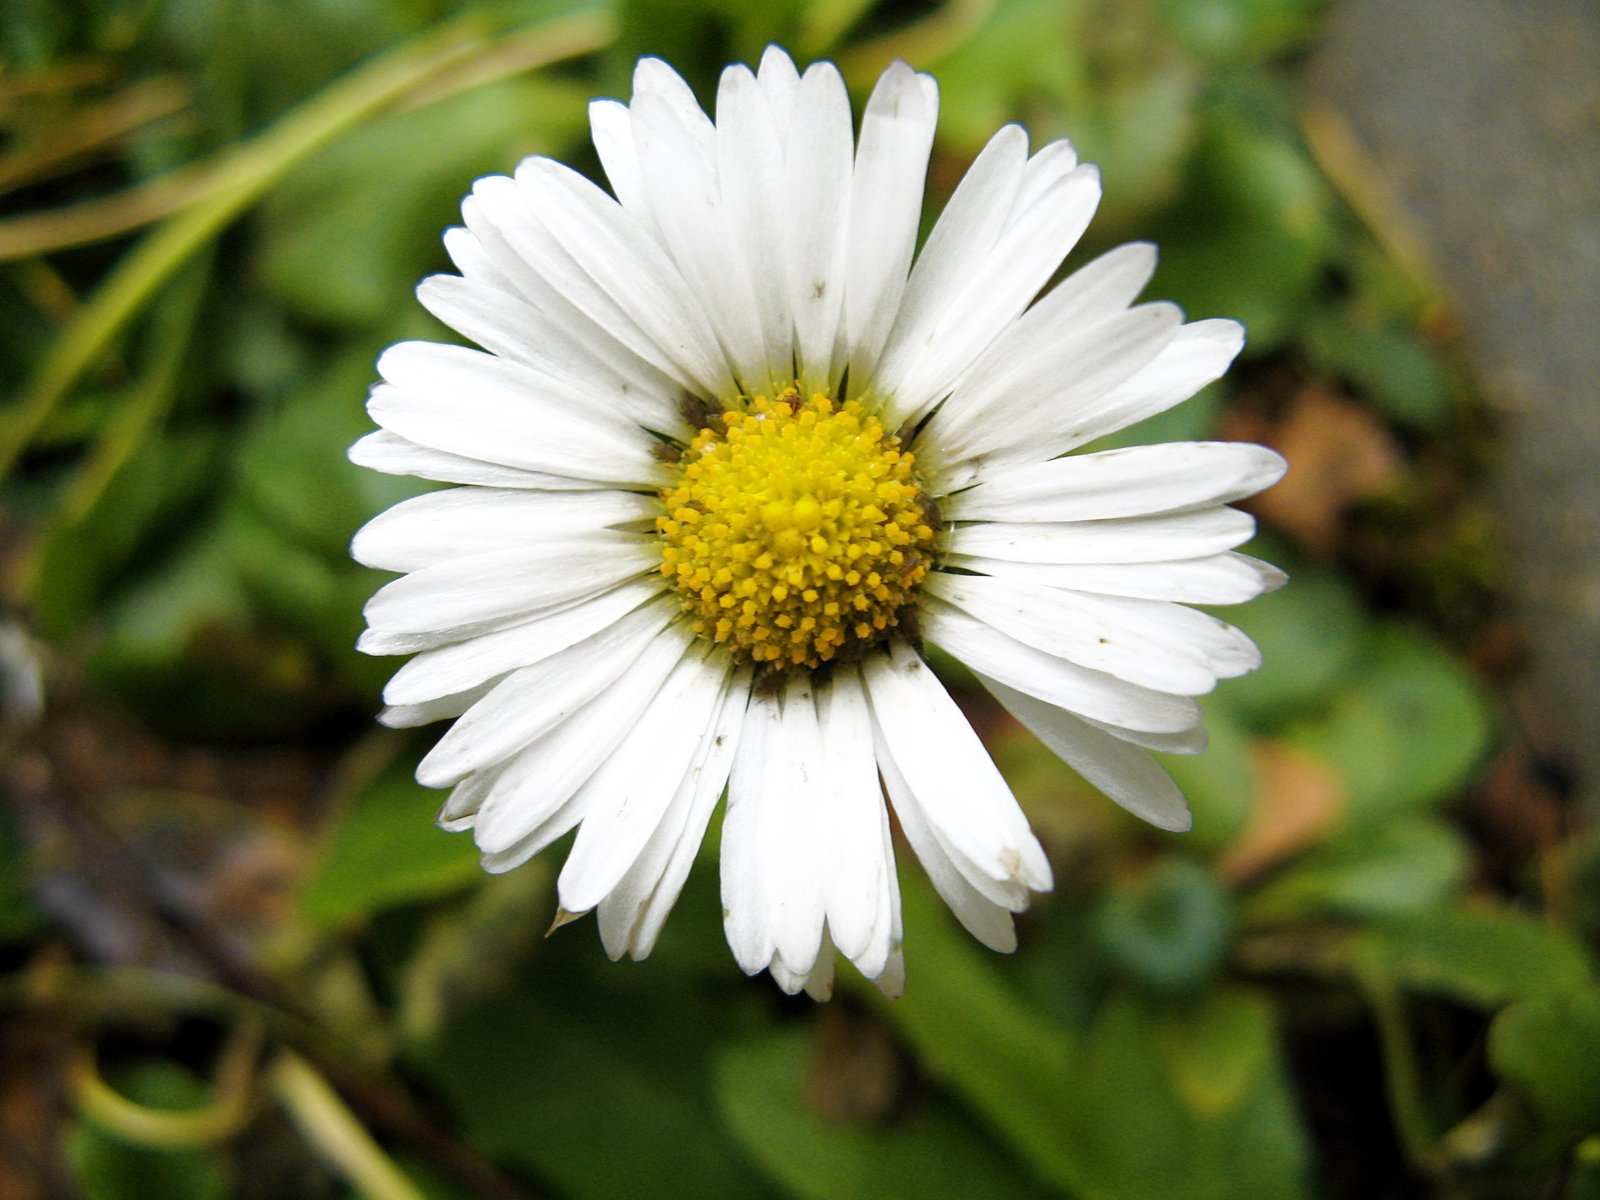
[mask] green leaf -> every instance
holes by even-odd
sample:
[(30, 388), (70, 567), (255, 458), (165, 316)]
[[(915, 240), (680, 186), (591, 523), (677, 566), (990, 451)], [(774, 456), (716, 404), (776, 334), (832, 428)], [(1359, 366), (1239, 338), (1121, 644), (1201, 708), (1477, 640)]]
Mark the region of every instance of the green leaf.
[(1161, 0), (1160, 10), (1169, 28), (1186, 47), (1206, 58), (1220, 62), (1257, 61), (1297, 45), (1312, 34), (1321, 0)]
[(1425, 817), (1404, 817), (1376, 827), (1319, 844), (1244, 899), (1239, 910), (1243, 923), (1274, 922), (1328, 916), (1390, 919), (1418, 913), (1439, 905), (1459, 887), (1467, 872), (1469, 852), (1461, 836), (1439, 821)]
[(1299, 143), (1289, 102), (1258, 77), (1234, 80), (1218, 91), (1207, 111), (1197, 156), (1184, 189), (1185, 200), (1150, 231), (1162, 247), (1162, 264), (1151, 291), (1180, 302), (1193, 317), (1225, 316), (1241, 321), (1248, 331), (1251, 352), (1275, 349), (1291, 335), (1311, 296), (1333, 246), (1330, 199), (1325, 183)]
[[(1073, 1074), (1075, 1040), (1071, 1030), (1051, 1022), (1029, 1006), (999, 977), (980, 949), (959, 929), (925, 880), (907, 871), (901, 881), (908, 972), (905, 995), (879, 1009), (912, 1045), (928, 1071), (952, 1089), (1044, 1178), (1075, 1192), (1087, 1177), (1065, 1123), (1064, 1096)], [(881, 1000), (874, 988), (866, 994)]]
[(402, 754), (338, 808), (320, 860), (299, 894), (304, 913), (313, 920), (328, 925), (364, 917), (395, 904), (437, 896), (460, 888), (478, 877), (477, 853), (470, 837), (443, 832), (433, 823), (442, 794), (422, 787), (410, 779), (411, 760)]
[(920, 1200), (950, 1193), (952, 1181), (960, 1180), (960, 1194), (973, 1200), (994, 1200), (1035, 1195), (1006, 1157), (983, 1140), (938, 1096), (926, 1098), (904, 1117), (882, 1126), (850, 1125), (818, 1115), (805, 1102), (805, 1083), (813, 1045), (803, 1029), (772, 1034), (722, 1051), (715, 1068), (716, 1092), (723, 1118), (749, 1155), (794, 1195), (808, 1200)]
[(1243, 1099), (1252, 1083), (1273, 1065), (1277, 1037), (1272, 1005), (1262, 993), (1234, 987), (1219, 987), (1187, 1000), (1157, 1017), (1156, 1030), (1174, 1089), (1186, 1107), (1200, 1117), (1217, 1117), (1235, 1108)]
[(1455, 406), (1450, 379), (1437, 359), (1412, 333), (1392, 326), (1369, 324), (1344, 313), (1329, 315), (1311, 324), (1307, 346), (1316, 365), (1325, 372), (1341, 375), (1373, 400), (1380, 411), (1392, 421), (1410, 428), (1431, 431), (1438, 430)]
[(1136, 881), (1114, 884), (1102, 901), (1097, 923), (1100, 937), (1109, 954), (1129, 975), (1157, 992), (1190, 991), (1210, 978), (1220, 965), (1228, 949), (1232, 929), (1229, 897), (1207, 867), (1186, 858), (1168, 857)]
[(696, 1200), (755, 1200), (772, 1194), (723, 1132), (713, 1101), (708, 1067), (717, 1040), (737, 1031), (737, 1005), (708, 1005), (705, 988), (600, 961), (592, 938), (572, 940), (575, 950), (562, 962), (549, 952), (539, 955), (539, 971), (522, 986), (504, 990), (485, 1002), (460, 1009), (419, 1061), (480, 1150), (548, 1181), (551, 1191), (574, 1200), (612, 1200), (619, 1196), (692, 1197)]
[(1084, 1056), (1070, 1084), (1076, 1129), (1091, 1179), (1083, 1194), (1108, 1200), (1148, 1200), (1152, 1197), (1181, 1196), (1188, 1200), (1292, 1200), (1310, 1195), (1307, 1148), (1276, 1047), (1269, 1010), (1260, 998), (1244, 992), (1221, 994), (1206, 1005), (1159, 1006), (1123, 992), (1110, 997), (1086, 1036)]
[(1472, 907), (1431, 911), (1362, 932), (1354, 951), (1411, 989), (1442, 993), (1486, 1009), (1497, 1008), (1515, 999), (1575, 992), (1591, 982), (1594, 975), (1581, 943), (1546, 919), (1503, 907)]
[[(925, 883), (910, 877), (903, 882), (908, 963), (906, 996), (879, 1009), (906, 1037), (930, 1072), (962, 1099), (1044, 1179), (1076, 1196), (1102, 1200), (1147, 1200), (1153, 1196), (1176, 1195), (1214, 1200), (1288, 1200), (1306, 1195), (1307, 1154), (1267, 1023), (1250, 1016), (1208, 1014), (1203, 1033), (1186, 1029), (1185, 1005), (1158, 1005), (1127, 992), (1114, 993), (1084, 1029), (1051, 1022), (1020, 999), (942, 911)], [(1190, 1037), (1223, 1045), (1247, 1061), (1247, 1081), (1230, 1080), (1204, 1046), (1195, 1052), (1201, 1061), (1174, 1062), (1163, 1047)], [(1191, 1105), (1196, 1093), (1210, 1097), (1211, 1110)], [(1254, 1039), (1254, 1045), (1229, 1045), (1232, 1036)], [(1158, 1021), (1179, 1024), (1158, 1034)]]
[(1423, 636), (1405, 628), (1390, 626), (1374, 631), (1365, 643), (1353, 676), (1357, 684), (1338, 692), (1325, 716), (1290, 733), (1290, 741), (1328, 762), (1345, 782), (1348, 799), (1344, 820), (1353, 827), (1387, 819), (1394, 813), (1424, 810), (1453, 797), (1469, 780), (1487, 750), (1493, 730), (1486, 700), (1459, 662)]
[(1501, 1012), (1490, 1027), (1488, 1054), (1493, 1070), (1542, 1116), (1553, 1134), (1571, 1139), (1600, 1130), (1600, 987), (1592, 987), (1566, 996), (1548, 996), (1520, 1001)]

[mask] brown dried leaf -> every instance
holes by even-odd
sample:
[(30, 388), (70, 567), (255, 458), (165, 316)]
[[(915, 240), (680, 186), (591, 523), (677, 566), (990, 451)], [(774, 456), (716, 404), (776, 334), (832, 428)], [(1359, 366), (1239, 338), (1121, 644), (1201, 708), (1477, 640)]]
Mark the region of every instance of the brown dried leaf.
[(1248, 824), (1215, 865), (1220, 878), (1232, 886), (1240, 885), (1316, 843), (1338, 815), (1345, 801), (1342, 785), (1329, 766), (1316, 758), (1281, 742), (1260, 741), (1250, 749), (1260, 798)]
[(1226, 436), (1262, 442), (1281, 452), (1290, 464), (1285, 479), (1253, 500), (1248, 507), (1293, 538), (1301, 546), (1321, 556), (1330, 556), (1338, 545), (1345, 517), (1351, 507), (1390, 488), (1403, 468), (1403, 457), (1394, 436), (1372, 413), (1324, 387), (1303, 386), (1279, 417), (1269, 420), (1238, 414), (1230, 421)]

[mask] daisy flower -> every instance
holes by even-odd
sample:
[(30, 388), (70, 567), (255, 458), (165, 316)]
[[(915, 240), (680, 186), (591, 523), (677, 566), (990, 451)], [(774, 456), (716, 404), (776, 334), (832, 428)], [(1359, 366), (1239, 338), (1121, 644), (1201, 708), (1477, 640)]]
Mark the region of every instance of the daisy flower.
[(401, 574), (366, 605), (365, 652), (414, 655), (387, 684), (383, 720), (396, 727), (456, 718), (416, 772), (423, 785), (451, 789), (439, 819), (446, 830), (472, 829), (487, 871), (507, 871), (577, 829), (558, 882), (559, 921), (594, 910), (610, 955), (649, 953), (725, 792), (720, 872), (727, 939), (741, 968), (825, 997), (840, 953), (892, 995), (903, 985), (902, 930), (890, 816), (960, 922), (990, 948), (1014, 948), (1013, 915), (1053, 884), (1050, 864), (1000, 773), (921, 653), (926, 642), (961, 660), (1020, 722), (1111, 799), (1166, 830), (1189, 826), (1185, 800), (1148, 751), (1199, 752), (1205, 737), (1195, 696), (1259, 664), (1255, 646), (1235, 628), (1185, 605), (1240, 603), (1283, 581), (1276, 569), (1232, 551), (1253, 534), (1252, 518), (1225, 506), (1276, 481), (1283, 461), (1257, 445), (1188, 443), (1075, 454), (1077, 448), (1176, 404), (1222, 374), (1243, 343), (1233, 321), (1186, 322), (1170, 303), (1134, 303), (1156, 262), (1146, 243), (1114, 249), (1042, 293), (1096, 210), (1101, 181), (1064, 140), (1031, 151), (1022, 127), (1001, 128), (971, 166), (920, 250), (915, 249), (939, 97), (934, 79), (897, 62), (878, 79), (855, 134), (845, 83), (829, 62), (803, 72), (773, 47), (757, 69), (727, 68), (709, 119), (679, 76), (655, 58), (638, 63), (631, 102), (594, 101), (590, 121), (611, 193), (543, 156), (475, 184), (444, 243), (459, 273), (424, 280), (421, 303), (483, 349), (407, 341), (382, 354), (368, 409), (380, 428), (351, 449), (358, 465), (457, 485), (397, 504), (357, 533), (354, 557)]

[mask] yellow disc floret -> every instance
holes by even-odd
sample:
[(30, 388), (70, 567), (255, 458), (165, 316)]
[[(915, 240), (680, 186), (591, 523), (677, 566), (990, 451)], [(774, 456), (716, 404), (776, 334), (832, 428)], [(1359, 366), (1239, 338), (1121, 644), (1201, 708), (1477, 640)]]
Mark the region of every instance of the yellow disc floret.
[(775, 667), (819, 667), (856, 644), (876, 641), (896, 625), (929, 567), (933, 531), (924, 498), (912, 474), (913, 456), (855, 401), (839, 403), (819, 393), (806, 402), (792, 388), (773, 401), (764, 397), (728, 410), (699, 430), (682, 456), (676, 481), (662, 491), (665, 513), (656, 523), (663, 540), (661, 572), (675, 582), (696, 631), (746, 660)]

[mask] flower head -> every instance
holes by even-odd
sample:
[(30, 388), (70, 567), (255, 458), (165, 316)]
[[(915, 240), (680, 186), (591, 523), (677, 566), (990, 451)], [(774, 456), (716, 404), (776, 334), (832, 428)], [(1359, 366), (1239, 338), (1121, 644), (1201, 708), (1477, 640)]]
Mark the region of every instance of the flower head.
[(898, 62), (877, 81), (855, 138), (845, 84), (830, 63), (798, 70), (774, 47), (755, 72), (734, 65), (722, 75), (713, 123), (665, 63), (640, 62), (631, 103), (594, 102), (592, 132), (614, 196), (545, 157), (476, 183), (445, 243), (460, 273), (423, 281), (422, 303), (483, 350), (412, 342), (385, 351), (368, 409), (381, 428), (351, 449), (358, 464), (458, 485), (401, 503), (361, 529), (352, 551), (362, 563), (404, 573), (368, 603), (364, 651), (413, 654), (384, 691), (392, 726), (457, 718), (417, 770), (423, 784), (452, 788), (439, 819), (446, 829), (472, 828), (488, 871), (510, 869), (577, 828), (557, 889), (564, 913), (595, 911), (611, 955), (649, 953), (725, 790), (721, 865), (727, 939), (746, 972), (768, 969), (784, 989), (828, 993), (836, 950), (892, 994), (902, 985), (901, 926), (889, 810), (956, 917), (987, 946), (1013, 948), (1012, 915), (1053, 884), (1049, 862), (986, 750), (920, 654), (924, 639), (961, 660), (1026, 727), (1112, 799), (1165, 829), (1188, 827), (1185, 801), (1147, 751), (1198, 752), (1205, 740), (1195, 696), (1259, 664), (1256, 649), (1237, 629), (1185, 605), (1243, 602), (1282, 581), (1276, 569), (1234, 552), (1254, 525), (1226, 505), (1277, 480), (1283, 462), (1260, 446), (1200, 442), (1076, 454), (1077, 448), (1181, 401), (1223, 372), (1243, 342), (1232, 321), (1185, 322), (1173, 305), (1133, 303), (1155, 266), (1148, 244), (1115, 249), (1039, 295), (1088, 223), (1100, 195), (1098, 174), (1061, 141), (1031, 153), (1021, 127), (999, 130), (955, 191), (919, 254), (915, 246), (938, 100), (935, 81)]

